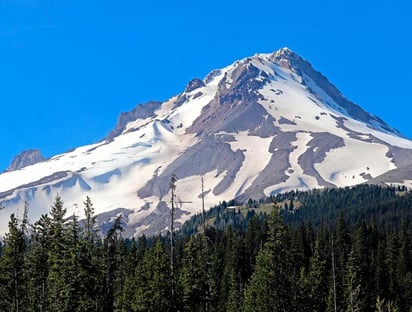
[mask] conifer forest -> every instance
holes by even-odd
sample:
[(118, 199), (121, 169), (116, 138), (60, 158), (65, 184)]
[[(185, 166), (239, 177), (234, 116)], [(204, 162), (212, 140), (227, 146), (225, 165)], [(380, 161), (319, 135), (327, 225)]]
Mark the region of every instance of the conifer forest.
[(0, 242), (0, 311), (9, 312), (82, 311), (233, 311), (346, 311), (412, 311), (412, 192), (402, 187), (388, 187), (361, 185), (353, 187), (285, 193), (256, 201), (251, 199), (242, 205), (234, 200), (223, 202), (202, 214), (194, 216), (177, 230), (156, 236), (122, 237), (123, 222), (119, 216), (103, 235), (97, 225), (92, 201), (88, 196), (84, 203), (84, 220), (66, 213), (63, 199), (57, 195), (49, 213), (30, 223), (27, 217), (30, 207), (26, 204), (22, 218), (11, 215), (7, 232)]

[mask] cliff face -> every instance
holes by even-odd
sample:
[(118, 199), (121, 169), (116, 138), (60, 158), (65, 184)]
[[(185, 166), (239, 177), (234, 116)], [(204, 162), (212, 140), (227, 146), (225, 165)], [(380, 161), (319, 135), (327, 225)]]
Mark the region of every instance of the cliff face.
[(10, 165), (6, 171), (13, 171), (21, 169), (30, 165), (31, 165), (44, 161), (45, 159), (41, 154), (39, 149), (30, 149), (32, 150), (27, 150), (22, 152), (16, 156), (14, 158)]
[(162, 103), (157, 101), (150, 101), (143, 105), (139, 104), (133, 110), (129, 112), (125, 112), (121, 113), (118, 119), (118, 122), (115, 128), (110, 132), (106, 138), (107, 141), (111, 141), (123, 131), (128, 122), (134, 121), (138, 119), (145, 119), (151, 117), (157, 109), (159, 109)]

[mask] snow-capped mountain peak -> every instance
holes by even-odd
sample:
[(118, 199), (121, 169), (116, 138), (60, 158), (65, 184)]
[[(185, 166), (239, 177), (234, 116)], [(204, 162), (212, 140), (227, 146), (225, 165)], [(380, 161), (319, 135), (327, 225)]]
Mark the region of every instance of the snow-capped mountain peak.
[(270, 56), (270, 60), (279, 64), (280, 65), (284, 65), (282, 64), (289, 65), (291, 61), (292, 60), (296, 60), (301, 59), (300, 56), (287, 47), (285, 47), (273, 52)]
[[(8, 219), (6, 215), (19, 209), (23, 200), (28, 200), (31, 208), (31, 218), (35, 219), (48, 210), (57, 192), (61, 195), (69, 211), (82, 215), (81, 204), (87, 194), (93, 199), (101, 224), (108, 222), (121, 213), (128, 225), (125, 235), (130, 236), (144, 232), (152, 233), (169, 229), (169, 184), (172, 174), (177, 176), (177, 193), (184, 199), (193, 203), (177, 207), (178, 223), (200, 211), (200, 176), (204, 179), (206, 205), (210, 206), (235, 197), (239, 200), (256, 199), (285, 190), (345, 186), (377, 180), (384, 174), (411, 165), (412, 142), (399, 136), (398, 132), (379, 119), (348, 100), (320, 73), (308, 62), (287, 47), (268, 54), (260, 54), (237, 61), (225, 68), (214, 70), (203, 79), (196, 78), (190, 81), (183, 92), (162, 103), (151, 102), (138, 106), (130, 112), (121, 114), (116, 127), (102, 142), (81, 147), (43, 162), (0, 175), (0, 204), (4, 205), (0, 227), (4, 230)], [(408, 183), (403, 176), (399, 183)]]

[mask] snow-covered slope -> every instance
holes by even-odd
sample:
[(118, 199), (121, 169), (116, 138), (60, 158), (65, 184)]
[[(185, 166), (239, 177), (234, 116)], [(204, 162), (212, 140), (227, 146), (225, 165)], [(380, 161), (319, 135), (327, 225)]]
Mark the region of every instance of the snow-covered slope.
[[(256, 199), (278, 192), (290, 190), (353, 185), (366, 182), (379, 176), (379, 183), (385, 182), (385, 172), (412, 165), (412, 143), (377, 117), (366, 112), (343, 97), (335, 87), (306, 61), (285, 47), (271, 54), (259, 54), (236, 62), (222, 69), (212, 71), (204, 80), (194, 79), (189, 83), (184, 92), (163, 103), (151, 102), (121, 115), (118, 125), (104, 141), (75, 149), (42, 162), (0, 175), (0, 204), (6, 207), (0, 213), (0, 231), (5, 232), (9, 214), (13, 212), (22, 215), (24, 199), (30, 203), (30, 218), (34, 221), (42, 214), (47, 213), (57, 193), (61, 195), (69, 212), (82, 216), (83, 202), (87, 194), (91, 197), (101, 222), (108, 222), (122, 213), (128, 225), (125, 235), (130, 236), (144, 232), (149, 233), (166, 230), (169, 224), (170, 180), (173, 173), (178, 177), (176, 192), (181, 200), (193, 202), (178, 205), (178, 223), (183, 221), (201, 209), (201, 176), (204, 180), (206, 207), (234, 198), (241, 200)], [(412, 180), (402, 176), (403, 181), (394, 181), (394, 175), (390, 175), (392, 184)]]

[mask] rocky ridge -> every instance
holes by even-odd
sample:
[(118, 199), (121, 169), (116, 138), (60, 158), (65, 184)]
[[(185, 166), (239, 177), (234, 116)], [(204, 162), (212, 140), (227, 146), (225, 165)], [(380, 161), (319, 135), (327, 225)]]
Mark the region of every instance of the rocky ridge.
[(57, 192), (61, 195), (70, 213), (82, 214), (81, 201), (88, 194), (95, 204), (101, 226), (106, 229), (119, 213), (125, 217), (127, 236), (167, 231), (170, 223), (170, 178), (176, 174), (178, 198), (191, 204), (176, 203), (176, 227), (200, 209), (200, 177), (204, 178), (206, 207), (234, 198), (241, 202), (291, 190), (346, 186), (366, 183), (411, 184), (410, 170), (401, 170), (412, 165), (412, 143), (379, 118), (346, 99), (323, 75), (315, 70), (310, 63), (289, 49), (285, 48), (268, 54), (258, 54), (235, 62), (225, 68), (214, 70), (203, 79), (196, 78), (189, 82), (183, 92), (162, 103), (151, 102), (138, 106), (130, 112), (121, 114), (116, 127), (103, 141), (78, 148), (37, 164), (0, 175), (0, 204), (6, 207), (0, 220), (8, 220), (6, 215), (17, 209), (24, 197), (29, 202), (33, 219), (47, 211)]
[(26, 150), (21, 152), (20, 154), (16, 155), (9, 166), (6, 171), (11, 171), (18, 170), (31, 165), (44, 161), (45, 159), (41, 154), (40, 150), (38, 149), (29, 149), (31, 150)]

